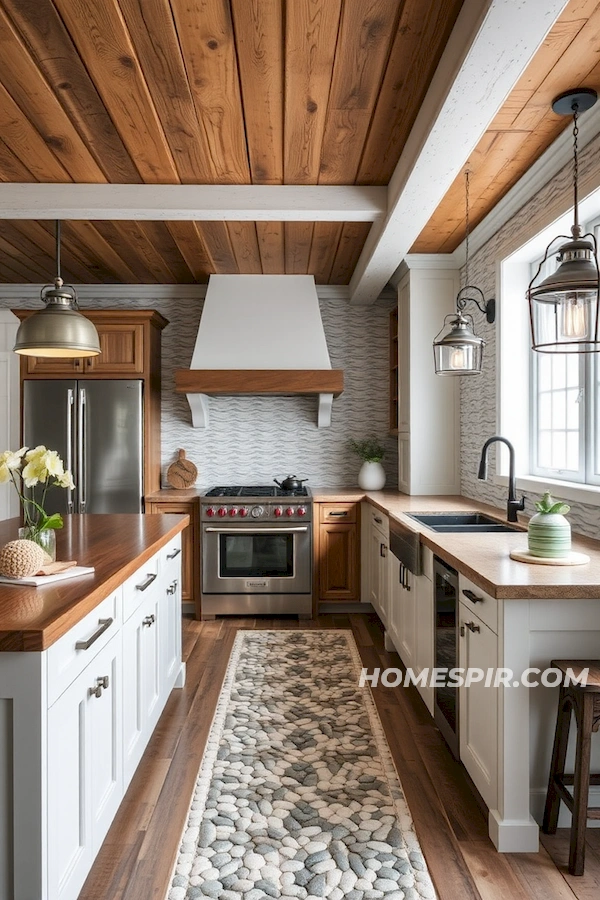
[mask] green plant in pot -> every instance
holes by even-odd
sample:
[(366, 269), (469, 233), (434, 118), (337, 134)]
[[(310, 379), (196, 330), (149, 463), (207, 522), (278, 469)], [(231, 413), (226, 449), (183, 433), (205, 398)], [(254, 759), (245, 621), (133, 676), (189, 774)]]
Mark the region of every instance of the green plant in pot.
[(364, 490), (380, 490), (385, 486), (386, 476), (381, 461), (385, 454), (385, 447), (374, 435), (360, 440), (350, 439), (350, 449), (364, 461), (358, 473), (358, 484)]
[(568, 556), (571, 551), (571, 527), (564, 515), (570, 511), (570, 506), (561, 501), (555, 501), (552, 497), (550, 491), (546, 491), (542, 499), (534, 504), (538, 512), (530, 519), (528, 526), (528, 545), (529, 551), (532, 555), (545, 558), (559, 558)]

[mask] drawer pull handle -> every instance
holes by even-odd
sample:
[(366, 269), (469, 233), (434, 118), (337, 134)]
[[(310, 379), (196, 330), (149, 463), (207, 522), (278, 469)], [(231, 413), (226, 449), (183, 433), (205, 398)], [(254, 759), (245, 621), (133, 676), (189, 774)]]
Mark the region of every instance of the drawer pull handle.
[(387, 548), (385, 544), (384, 543), (380, 543), (380, 556), (384, 558), (387, 556)]
[(178, 555), (181, 553), (181, 548), (176, 548), (172, 553), (168, 554), (167, 555), (167, 559), (173, 559)]
[(347, 510), (345, 511), (331, 511), (327, 514), (331, 517), (345, 517), (349, 514)]
[(466, 626), (472, 633), (480, 633), (481, 630), (479, 625), (476, 625), (472, 622), (468, 622), (467, 621)]
[(376, 523), (381, 524), (383, 523), (383, 521), (380, 517), (374, 516), (373, 518)]
[(113, 623), (113, 617), (99, 620), (99, 627), (95, 633), (86, 641), (77, 641), (75, 645), (76, 650), (88, 650)]
[(143, 619), (142, 624), (144, 626), (148, 626), (148, 627), (152, 626), (155, 622), (156, 621), (155, 616), (156, 615), (152, 614)]
[(136, 589), (141, 591), (145, 591), (154, 581), (157, 577), (157, 574), (151, 573), (147, 577), (141, 584), (136, 585)]
[(176, 593), (178, 582), (177, 580), (174, 580), (166, 590), (166, 594), (172, 595)]
[(465, 636), (465, 628), (464, 624), (461, 624), (460, 627), (460, 636), (463, 637)]
[(475, 604), (479, 602), (483, 602), (484, 598), (475, 594), (474, 592), (469, 589), (463, 589), (462, 592), (464, 596), (468, 598), (471, 602)]
[(108, 675), (97, 678), (95, 687), (89, 688), (89, 697), (94, 696), (99, 699), (102, 695), (103, 689), (108, 689), (109, 685), (109, 676)]

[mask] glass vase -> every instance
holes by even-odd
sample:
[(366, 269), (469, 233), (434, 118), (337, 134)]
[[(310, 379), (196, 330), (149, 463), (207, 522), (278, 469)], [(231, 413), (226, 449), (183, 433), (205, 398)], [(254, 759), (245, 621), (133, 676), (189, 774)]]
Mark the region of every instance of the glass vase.
[(56, 534), (55, 529), (46, 529), (38, 530), (33, 526), (19, 527), (18, 534), (19, 539), (24, 539), (33, 541), (42, 547), (49, 557), (51, 562), (56, 562)]

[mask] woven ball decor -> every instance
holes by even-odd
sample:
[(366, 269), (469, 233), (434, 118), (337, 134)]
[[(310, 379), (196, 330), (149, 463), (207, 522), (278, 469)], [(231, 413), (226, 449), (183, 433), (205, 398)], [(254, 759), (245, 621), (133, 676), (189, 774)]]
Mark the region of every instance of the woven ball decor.
[(10, 542), (0, 549), (0, 575), (15, 578), (24, 578), (35, 574), (43, 565), (47, 555), (43, 549), (36, 542), (28, 540), (16, 540)]

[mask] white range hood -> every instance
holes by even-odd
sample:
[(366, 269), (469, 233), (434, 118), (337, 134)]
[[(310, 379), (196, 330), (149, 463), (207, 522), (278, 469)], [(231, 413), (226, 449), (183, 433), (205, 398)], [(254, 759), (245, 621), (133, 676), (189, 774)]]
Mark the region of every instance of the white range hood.
[(187, 394), (194, 427), (206, 427), (208, 423), (208, 399), (210, 395), (259, 394), (318, 394), (318, 427), (330, 425), (333, 397), (343, 391), (343, 371), (332, 369), (323, 328), (314, 278), (307, 275), (211, 275), (209, 282), (190, 368), (176, 370), (176, 390)]

